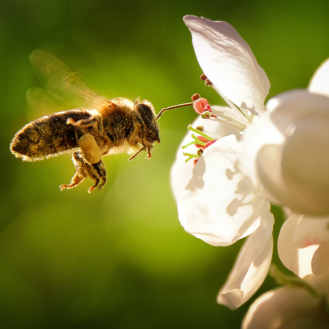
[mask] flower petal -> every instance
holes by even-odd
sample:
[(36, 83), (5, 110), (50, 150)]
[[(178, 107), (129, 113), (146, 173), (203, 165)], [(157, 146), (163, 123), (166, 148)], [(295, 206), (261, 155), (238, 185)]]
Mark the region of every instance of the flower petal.
[[(172, 167), (171, 172), (171, 186), (174, 197), (177, 199), (179, 194), (184, 191), (186, 187), (192, 179), (193, 175), (194, 168), (193, 161), (185, 162), (186, 158), (183, 154), (183, 152), (196, 153), (197, 148), (193, 145), (189, 146), (183, 150), (182, 147), (192, 141), (191, 133), (193, 132), (189, 131), (184, 138), (180, 144), (176, 155), (176, 159)], [(204, 132), (208, 135), (214, 139), (218, 139), (224, 136), (232, 134), (239, 136), (239, 131), (228, 125), (223, 124), (209, 120), (203, 119), (199, 116), (192, 124), (193, 129), (199, 126), (204, 127)], [(222, 110), (226, 112), (232, 109), (221, 107)]]
[(233, 243), (244, 236), (246, 232), (254, 231), (259, 225), (260, 211), (265, 200), (263, 196), (253, 187), (249, 180), (240, 173), (236, 166), (237, 159), (240, 149), (240, 145), (235, 136), (231, 135), (222, 138), (214, 143), (206, 149), (196, 164), (193, 169), (193, 175), (187, 186), (178, 196), (177, 201), (179, 220), (186, 231), (195, 236), (212, 245), (219, 246), (225, 246)]
[(252, 304), (244, 318), (242, 326), (242, 329), (289, 329), (297, 328), (302, 329), (323, 329), (328, 328), (329, 318), (324, 311), (323, 303), (323, 299), (315, 296), (307, 290), (299, 287), (280, 287), (261, 296)]
[[(299, 262), (298, 267), (308, 267), (308, 272), (303, 271), (308, 274), (312, 273), (316, 275), (327, 274), (329, 273), (329, 217), (312, 217), (304, 215), (299, 222), (290, 238), (293, 236), (293, 242), (294, 246), (302, 249), (298, 249), (298, 253), (307, 253), (307, 256), (304, 255), (299, 257)], [(299, 273), (300, 276), (305, 274), (303, 273)]]
[(294, 236), (297, 228), (302, 219), (303, 215), (294, 214), (286, 220), (281, 229), (278, 240), (278, 253), (281, 260), (284, 266), (302, 278), (309, 274), (313, 274), (311, 264), (314, 253), (318, 249), (318, 245), (311, 245), (302, 249), (297, 247), (294, 243)]
[(297, 226), (294, 234), (293, 241), (294, 245), (299, 248), (303, 248), (307, 247), (311, 245), (318, 245), (322, 244), (329, 243), (329, 217), (313, 217), (304, 215), (300, 221)]
[[(324, 243), (319, 246), (319, 247), (315, 252), (312, 259), (312, 270), (315, 275), (316, 276), (325, 275), (328, 279), (329, 269), (329, 245), (328, 243)], [(329, 293), (329, 285), (328, 288), (328, 292), (326, 293)], [(327, 296), (328, 300), (329, 298), (329, 294)]]
[(248, 126), (244, 133), (243, 138), (244, 143), (240, 162), (243, 163), (243, 172), (251, 178), (254, 185), (257, 185), (256, 159), (259, 152), (265, 145), (283, 145), (288, 135), (292, 133), (293, 125), (297, 120), (308, 115), (315, 114), (312, 112), (318, 112), (327, 113), (329, 106), (329, 98), (309, 93), (305, 88), (298, 90), (294, 90), (280, 94), (269, 100), (266, 106), (268, 112), (256, 118), (252, 124)]
[(329, 166), (329, 98), (321, 95), (313, 94), (305, 90), (296, 90), (279, 95), (269, 102), (272, 112), (263, 115), (246, 129), (243, 139), (243, 148), (240, 161), (243, 165), (240, 169), (253, 180), (253, 184), (257, 184), (257, 177), (265, 188), (265, 195), (274, 203), (284, 204), (296, 212), (316, 216), (329, 214), (329, 179), (326, 171)]
[(313, 76), (310, 82), (308, 89), (310, 92), (320, 94), (327, 96), (329, 96), (329, 59), (328, 59), (323, 63), (322, 63)]
[[(250, 178), (254, 186), (259, 186), (259, 180), (257, 170), (257, 157), (262, 147), (269, 144), (282, 145), (284, 141), (284, 137), (271, 120), (269, 113), (265, 113), (256, 119), (253, 124), (247, 127), (242, 137), (243, 145), (239, 161), (241, 165), (241, 170), (244, 174)], [(273, 201), (274, 196), (270, 199)]]
[(184, 21), (190, 30), (192, 35), (192, 40), (195, 52), (199, 63), (206, 76), (210, 80), (223, 96), (227, 98), (238, 106), (245, 109), (249, 109), (252, 113), (257, 114), (264, 111), (264, 102), (270, 87), (269, 81), (264, 71), (258, 64), (249, 46), (231, 25), (222, 21), (213, 21), (205, 18), (201, 18), (194, 16), (185, 16)]
[(225, 285), (221, 290), (217, 299), (218, 303), (225, 305), (232, 309), (235, 309), (247, 301), (258, 289), (266, 278), (271, 262), (272, 257), (273, 245), (272, 229), (274, 221), (273, 216), (269, 210), (269, 204), (264, 204), (261, 216), (262, 225), (248, 237), (240, 252), (235, 265)]

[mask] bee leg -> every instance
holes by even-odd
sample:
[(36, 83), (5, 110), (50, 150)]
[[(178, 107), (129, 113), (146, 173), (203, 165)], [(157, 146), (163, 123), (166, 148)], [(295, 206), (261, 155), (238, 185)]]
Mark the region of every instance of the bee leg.
[(74, 173), (76, 174), (73, 176), (69, 185), (60, 185), (60, 188), (62, 192), (65, 189), (70, 189), (77, 186), (78, 185), (86, 178), (82, 176), (78, 173)]
[(95, 183), (88, 191), (90, 194), (97, 186), (99, 190), (106, 184), (107, 179), (107, 175), (106, 170), (104, 164), (102, 160), (95, 164), (90, 164), (85, 160), (83, 152), (79, 151), (73, 152), (72, 160), (74, 164), (77, 171), (73, 177), (69, 185), (60, 185), (61, 190), (65, 189), (69, 189), (77, 186), (87, 177), (95, 181)]
[(93, 114), (91, 117), (87, 119), (83, 119), (76, 121), (72, 118), (68, 118), (66, 122), (66, 124), (68, 124), (72, 125), (77, 128), (85, 128), (92, 127), (96, 126), (97, 122), (97, 120)]
[[(97, 186), (100, 191), (103, 188), (107, 181), (107, 173), (105, 167), (105, 166), (102, 160), (99, 161), (99, 162), (90, 166), (91, 171), (89, 172), (88, 173), (90, 178), (95, 180), (95, 184), (90, 189), (89, 187), (88, 193), (92, 193), (92, 192)], [(101, 183), (99, 182), (102, 181)]]
[(60, 186), (60, 190), (69, 189), (75, 187), (81, 183), (88, 175), (84, 169), (84, 160), (83, 155), (81, 151), (77, 151), (73, 153), (72, 158), (73, 163), (77, 171), (71, 180), (70, 184), (66, 185), (67, 184), (61, 185)]
[(151, 151), (150, 147), (147, 147), (147, 154), (148, 152), (146, 159), (150, 159), (152, 157), (151, 152)]

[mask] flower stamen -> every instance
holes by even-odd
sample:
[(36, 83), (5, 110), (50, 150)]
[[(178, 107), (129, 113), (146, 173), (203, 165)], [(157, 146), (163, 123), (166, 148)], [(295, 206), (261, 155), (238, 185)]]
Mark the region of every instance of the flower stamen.
[(208, 86), (213, 86), (212, 82), (209, 80), (205, 74), (202, 74), (200, 77), (201, 80), (205, 81), (205, 85)]
[(212, 116), (210, 112), (209, 111), (205, 111), (201, 114), (201, 118), (204, 119), (210, 119)]
[(193, 133), (191, 136), (193, 139), (194, 140), (189, 143), (181, 147), (183, 148), (183, 149), (191, 145), (195, 145), (200, 147), (206, 146), (206, 144), (208, 140), (207, 138), (206, 141), (201, 139), (201, 136), (196, 137)]
[(210, 141), (214, 141), (214, 139), (209, 136), (202, 131), (192, 127), (190, 124), (188, 127), (189, 132), (190, 131), (192, 131), (204, 137)]
[(187, 162), (192, 159), (194, 158), (197, 159), (199, 158), (197, 154), (185, 153), (183, 153), (184, 156), (188, 156), (188, 158), (184, 161)]
[[(210, 106), (207, 100), (199, 97), (195, 100), (193, 100), (193, 106), (194, 110), (199, 114), (203, 113), (205, 111), (206, 107), (207, 109), (211, 107)], [(193, 95), (192, 98), (193, 99), (193, 97), (196, 95)], [(198, 96), (200, 96), (199, 94)]]
[[(193, 140), (187, 144), (181, 147), (184, 149), (191, 145), (195, 145), (198, 149), (196, 154), (187, 153), (183, 153), (183, 155), (187, 156), (188, 158), (184, 161), (187, 162), (193, 158), (195, 158), (194, 160), (194, 164), (196, 164), (198, 159), (199, 159), (205, 149), (216, 141), (212, 138), (200, 130), (194, 128), (190, 125), (189, 124), (188, 130), (190, 130), (200, 135), (201, 136), (195, 136), (193, 133), (191, 136)], [(202, 125), (201, 127), (197, 127), (203, 129)]]
[(232, 125), (237, 129), (240, 131), (244, 131), (246, 127), (246, 125), (232, 118), (225, 116), (224, 114), (220, 115), (213, 115), (206, 111), (207, 112), (202, 113), (201, 117), (204, 119), (208, 119), (213, 121), (217, 121), (218, 122)]
[(200, 98), (200, 94), (196, 93), (197, 94), (192, 95), (191, 100), (192, 98), (193, 103), (194, 102)]

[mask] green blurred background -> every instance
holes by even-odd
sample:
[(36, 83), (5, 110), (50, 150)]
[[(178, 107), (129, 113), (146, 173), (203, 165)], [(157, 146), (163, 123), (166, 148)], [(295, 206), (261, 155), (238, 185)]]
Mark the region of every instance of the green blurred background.
[[(1, 0), (0, 5), (0, 26), (1, 166), (0, 277), (0, 328), (238, 328), (250, 302), (234, 312), (216, 304), (216, 294), (227, 278), (242, 242), (226, 248), (211, 247), (184, 232), (177, 219), (176, 206), (169, 187), (169, 173), (179, 143), (186, 131), (186, 127), (196, 116), (192, 109), (184, 107), (161, 117), (161, 144), (155, 146), (152, 159), (147, 161), (141, 155), (129, 163), (126, 154), (104, 158), (110, 179), (103, 191), (86, 194), (91, 181), (86, 181), (76, 189), (60, 192), (58, 185), (69, 182), (75, 170), (68, 155), (33, 163), (24, 163), (9, 153), (9, 144), (17, 130), (40, 115), (27, 107), (25, 93), (28, 88), (38, 85), (27, 56), (36, 48), (47, 50), (59, 58), (74, 70), (83, 72), (84, 80), (94, 89), (110, 98), (122, 96), (132, 98), (139, 96), (150, 100), (158, 111), (164, 107), (188, 101), (193, 93), (199, 92), (213, 104), (220, 103), (218, 95), (199, 80), (201, 72), (194, 55), (190, 34), (182, 21), (183, 15), (192, 14), (231, 23), (251, 46), (259, 63), (267, 73), (272, 85), (270, 96), (289, 89), (306, 87), (314, 71), (329, 55), (329, 4), (327, 0), (307, 2), (284, 0), (273, 1), (203, 0), (132, 1), (78, 0)], [(257, 295), (275, 286), (274, 281), (268, 277)], [(277, 217), (276, 236), (282, 221), (279, 209), (274, 208)], [(279, 262), (275, 253), (274, 262)]]

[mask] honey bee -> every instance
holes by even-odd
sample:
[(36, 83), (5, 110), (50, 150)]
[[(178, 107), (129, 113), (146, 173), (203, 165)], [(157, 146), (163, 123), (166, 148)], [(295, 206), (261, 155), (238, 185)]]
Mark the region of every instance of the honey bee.
[(183, 106), (191, 105), (193, 103), (187, 103), (163, 109), (157, 115), (151, 102), (137, 99), (133, 101), (127, 98), (115, 98), (108, 100), (91, 90), (80, 78), (58, 59), (48, 53), (41, 50), (35, 50), (30, 56), (30, 60), (36, 74), (44, 84), (48, 94), (70, 96), (84, 101), (89, 107), (75, 109), (59, 112), (40, 118), (29, 123), (16, 133), (9, 148), (13, 154), (24, 161), (34, 161), (60, 155), (72, 151), (72, 160), (76, 170), (71, 182), (60, 186), (61, 190), (73, 188), (77, 186), (87, 177), (93, 180), (95, 184), (88, 190), (89, 194), (96, 188), (100, 189), (106, 184), (107, 174), (102, 158), (104, 155), (117, 154), (126, 152), (132, 156), (128, 160), (134, 159), (139, 153), (145, 150), (147, 154), (147, 158), (151, 158), (151, 153), (155, 142), (160, 143), (159, 128), (158, 120), (164, 111)]

